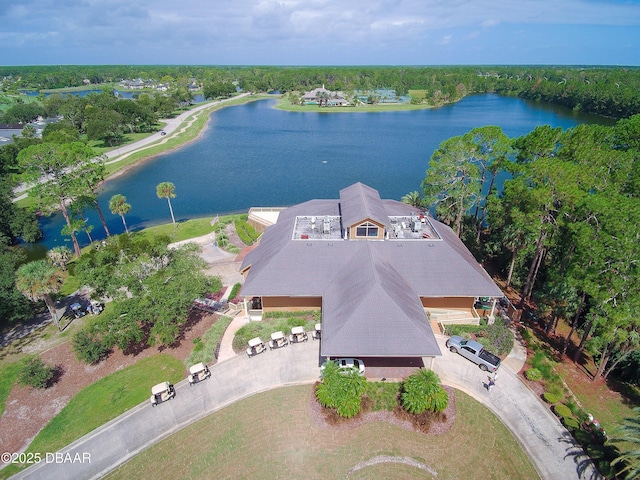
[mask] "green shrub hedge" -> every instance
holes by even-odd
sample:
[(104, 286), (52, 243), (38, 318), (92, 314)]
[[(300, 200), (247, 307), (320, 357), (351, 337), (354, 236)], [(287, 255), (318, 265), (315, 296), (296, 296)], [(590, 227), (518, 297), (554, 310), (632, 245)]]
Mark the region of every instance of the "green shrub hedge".
[(555, 414), (559, 417), (563, 418), (567, 418), (572, 417), (572, 413), (571, 411), (566, 405), (562, 404), (557, 404), (552, 407)]
[(259, 236), (253, 227), (244, 220), (236, 219), (234, 222), (235, 229), (243, 243), (249, 246), (252, 245)]
[(542, 375), (540, 371), (535, 368), (531, 368), (525, 372), (525, 375), (528, 380), (534, 381), (538, 381), (542, 379)]
[(555, 392), (546, 391), (543, 395), (544, 400), (548, 403), (550, 404), (554, 404), (560, 401), (562, 397), (562, 395)]

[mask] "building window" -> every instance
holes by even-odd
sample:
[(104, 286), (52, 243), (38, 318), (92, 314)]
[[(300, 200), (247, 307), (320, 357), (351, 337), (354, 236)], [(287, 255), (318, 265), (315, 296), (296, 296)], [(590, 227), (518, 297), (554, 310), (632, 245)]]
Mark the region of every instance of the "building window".
[(379, 227), (369, 222), (366, 222), (356, 227), (356, 237), (378, 237)]

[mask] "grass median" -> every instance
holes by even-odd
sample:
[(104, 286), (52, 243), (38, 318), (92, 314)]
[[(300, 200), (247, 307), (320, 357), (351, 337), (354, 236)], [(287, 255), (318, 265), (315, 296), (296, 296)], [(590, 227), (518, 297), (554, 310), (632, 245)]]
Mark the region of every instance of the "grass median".
[[(443, 435), (429, 436), (406, 430), (386, 422), (371, 422), (356, 428), (339, 429), (319, 427), (311, 418), (310, 407), (311, 385), (277, 389), (256, 395), (225, 408), (185, 428), (139, 454), (107, 477), (111, 479), (148, 478), (291, 478), (322, 479), (346, 478), (363, 479), (393, 478), (398, 479), (433, 479), (431, 473), (401, 460), (411, 459), (436, 471), (438, 479), (485, 478), (533, 479), (539, 477), (535, 469), (510, 432), (489, 410), (462, 392), (456, 391), (456, 418), (453, 428)], [(368, 460), (387, 455), (391, 460), (383, 463), (367, 465)]]

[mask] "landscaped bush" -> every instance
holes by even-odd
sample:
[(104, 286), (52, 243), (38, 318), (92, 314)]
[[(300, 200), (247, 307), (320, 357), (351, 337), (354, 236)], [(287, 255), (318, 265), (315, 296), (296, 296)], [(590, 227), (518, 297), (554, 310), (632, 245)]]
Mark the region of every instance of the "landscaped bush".
[(572, 413), (571, 411), (566, 405), (562, 404), (557, 404), (552, 407), (555, 414), (559, 417), (563, 418), (568, 417), (572, 417)]
[(573, 417), (563, 417), (562, 420), (563, 423), (568, 430), (573, 431), (577, 430), (579, 427), (579, 423), (577, 419)]
[(238, 283), (234, 284), (228, 298), (231, 300), (236, 298), (242, 286), (242, 284), (241, 283)]
[(259, 337), (266, 341), (270, 338), (271, 333), (282, 331), (286, 334), (295, 326), (303, 326), (306, 331), (312, 331), (316, 322), (316, 318), (309, 312), (270, 312), (263, 316), (263, 321), (246, 324), (237, 331), (233, 341), (233, 347), (237, 352), (247, 347), (247, 342), (254, 337)]
[(542, 375), (540, 371), (538, 369), (534, 368), (529, 368), (525, 373), (526, 378), (529, 380), (534, 381), (538, 381), (542, 379)]
[(235, 219), (234, 224), (236, 231), (238, 235), (244, 244), (249, 246), (253, 244), (254, 242), (259, 236), (253, 227), (244, 220), (240, 219)]
[(484, 335), (488, 343), (486, 346), (491, 351), (499, 355), (506, 355), (513, 349), (514, 341), (514, 335), (501, 317), (497, 317), (492, 325), (487, 326), (484, 331)]
[(91, 333), (86, 329), (81, 329), (74, 334), (72, 341), (73, 349), (78, 359), (83, 362), (89, 364), (93, 364), (97, 363), (108, 355), (110, 349), (99, 336)]
[(532, 356), (530, 363), (533, 367), (540, 371), (542, 378), (546, 380), (551, 380), (558, 376), (554, 371), (553, 365), (547, 357), (544, 352), (538, 351)]
[(401, 396), (403, 408), (413, 414), (419, 414), (428, 410), (438, 413), (446, 409), (449, 400), (448, 395), (440, 385), (440, 380), (437, 374), (431, 370), (427, 369), (420, 369), (408, 377), (403, 383), (403, 392)]
[(193, 340), (194, 348), (184, 363), (187, 369), (191, 366), (201, 362), (210, 365), (216, 362), (216, 350), (226, 329), (231, 322), (233, 318), (224, 316), (216, 321), (207, 331), (201, 339), (197, 338)]
[(554, 404), (558, 402), (562, 399), (562, 394), (556, 393), (558, 392), (552, 392), (548, 391), (543, 394), (543, 397), (547, 403), (552, 404)]
[(362, 396), (366, 390), (366, 378), (354, 369), (348, 371), (341, 369), (335, 361), (328, 361), (325, 365), (322, 381), (316, 387), (316, 397), (322, 406), (329, 408), (335, 408), (339, 416), (346, 418), (351, 418), (358, 414), (361, 408)]
[(21, 384), (27, 386), (44, 389), (48, 386), (54, 375), (55, 371), (54, 367), (50, 366), (43, 362), (39, 355), (24, 362), (21, 369), (18, 379)]

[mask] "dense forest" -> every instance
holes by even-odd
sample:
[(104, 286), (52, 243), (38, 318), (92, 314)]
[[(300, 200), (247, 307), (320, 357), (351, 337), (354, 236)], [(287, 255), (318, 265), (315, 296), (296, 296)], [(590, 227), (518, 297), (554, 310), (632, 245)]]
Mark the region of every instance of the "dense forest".
[(117, 86), (120, 81), (128, 79), (153, 79), (172, 85), (174, 91), (193, 83), (204, 86), (235, 84), (245, 91), (260, 92), (278, 91), (282, 93), (309, 90), (324, 84), (327, 89), (345, 91), (392, 88), (401, 96), (413, 90), (425, 91), (424, 101), (434, 105), (456, 100), (468, 94), (493, 92), (559, 104), (581, 111), (619, 118), (625, 118), (640, 112), (640, 102), (637, 93), (640, 89), (640, 69), (632, 68), (525, 66), (405, 67), (347, 67), (191, 66), (43, 66), (17, 67), (0, 67), (0, 76), (3, 80), (1, 90), (5, 92), (24, 90), (35, 91), (106, 84)]

